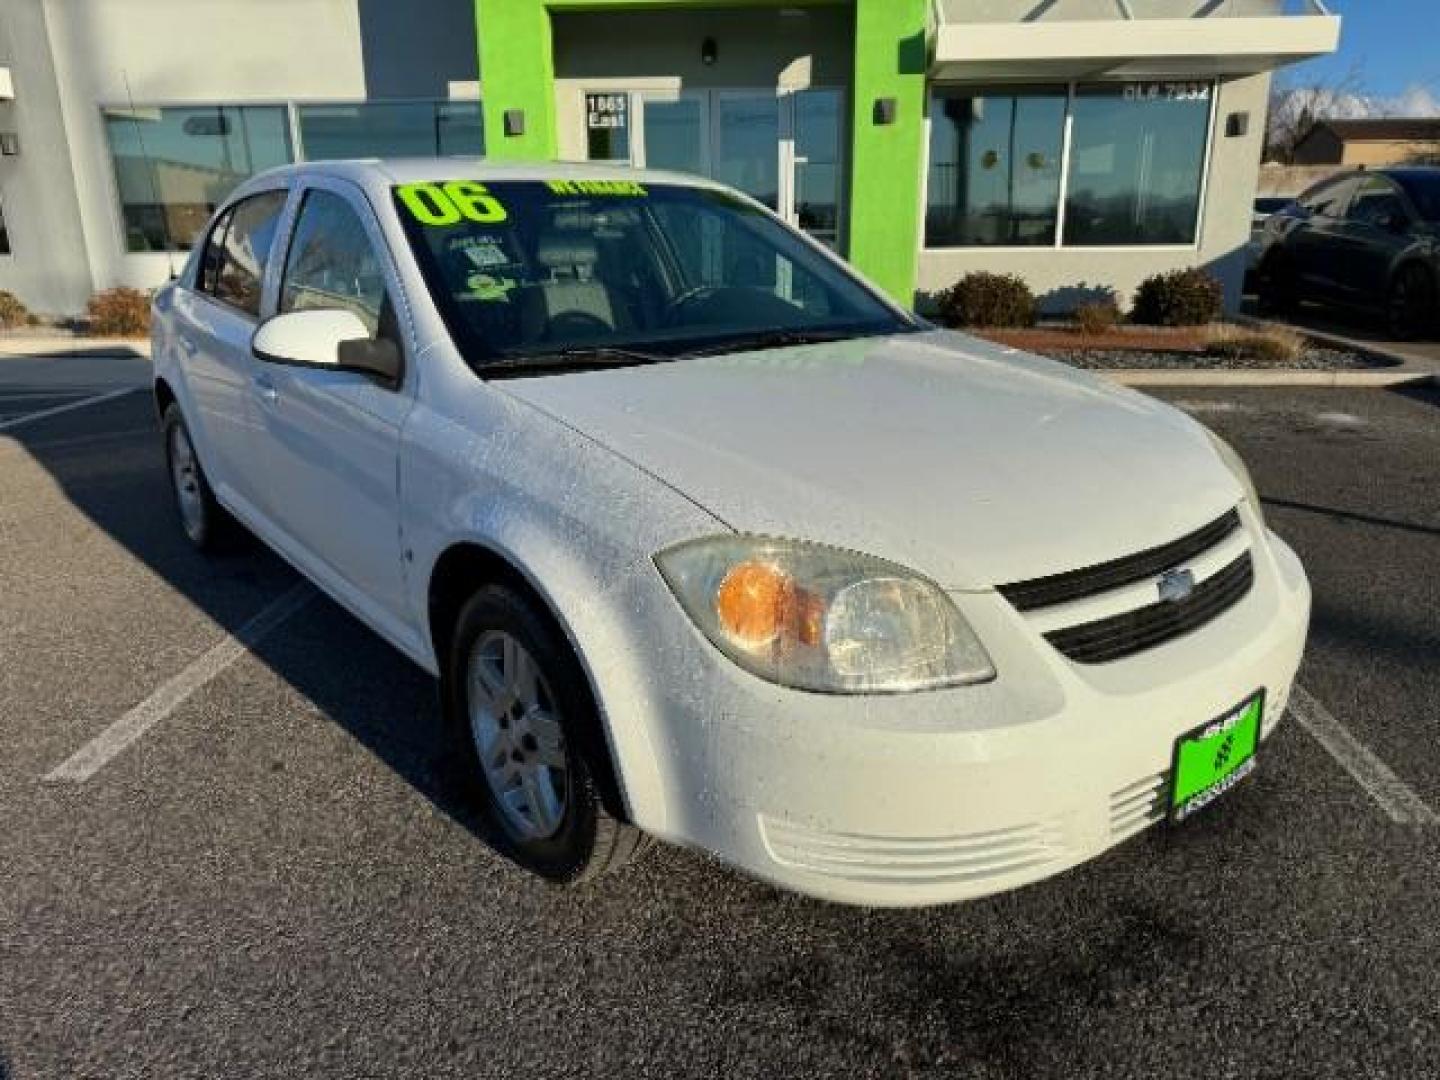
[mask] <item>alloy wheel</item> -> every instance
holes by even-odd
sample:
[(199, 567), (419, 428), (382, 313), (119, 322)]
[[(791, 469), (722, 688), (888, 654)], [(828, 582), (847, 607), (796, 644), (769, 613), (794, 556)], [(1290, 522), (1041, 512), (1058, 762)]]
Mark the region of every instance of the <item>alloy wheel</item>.
[(547, 839), (560, 831), (569, 805), (571, 782), (564, 735), (553, 695), (534, 658), (519, 640), (502, 630), (481, 635), (472, 648), (467, 667), (469, 722), (476, 755), (505, 826), (519, 839), (529, 841)]

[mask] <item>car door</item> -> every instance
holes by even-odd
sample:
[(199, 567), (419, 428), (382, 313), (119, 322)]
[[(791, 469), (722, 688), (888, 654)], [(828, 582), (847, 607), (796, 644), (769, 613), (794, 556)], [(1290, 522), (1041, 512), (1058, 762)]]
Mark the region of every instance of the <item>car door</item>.
[[(408, 637), (401, 544), (397, 464), (401, 428), (413, 402), (415, 372), (407, 369), (396, 386), (361, 373), (259, 361), (255, 403), (268, 472), (264, 508), (289, 554), (391, 636)], [(274, 299), (277, 316), (293, 311), (340, 309), (355, 312), (374, 336), (388, 337), (409, 352), (397, 313), (398, 279), (377, 222), (360, 189), (342, 180), (315, 177), (300, 193)]]
[(1345, 230), (1344, 213), (1355, 184), (1353, 177), (1344, 177), (1323, 185), (1301, 199), (1302, 220), (1295, 226), (1287, 245), (1304, 295), (1322, 299), (1339, 299), (1343, 293), (1338, 276), (1349, 245)]
[(249, 345), (259, 319), (267, 264), (278, 230), (289, 190), (281, 187), (245, 197), (220, 214), (205, 239), (194, 281), (176, 290), (175, 313), (178, 340), (193, 415), (188, 418), (198, 435), (201, 460), (220, 498), (245, 514), (255, 501), (260, 481), (253, 457), (251, 387), (255, 365)]
[(1375, 304), (1384, 298), (1391, 268), (1400, 254), (1414, 242), (1412, 234), (1415, 223), (1405, 200), (1396, 185), (1385, 176), (1374, 174), (1360, 180), (1346, 212), (1346, 229), (1351, 255), (1342, 265), (1342, 286), (1356, 302)]

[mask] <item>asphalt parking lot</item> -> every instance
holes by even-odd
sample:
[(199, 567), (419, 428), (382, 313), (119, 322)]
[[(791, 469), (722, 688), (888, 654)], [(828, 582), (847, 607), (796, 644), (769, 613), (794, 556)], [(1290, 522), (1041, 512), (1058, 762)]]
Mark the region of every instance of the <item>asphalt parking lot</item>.
[[(123, 392), (144, 370), (0, 361), (0, 1077), (334, 1076), (915, 1076), (1434, 1077), (1440, 1027), (1440, 551), (1440, 391), (1178, 390), (1166, 395), (1227, 436), (1253, 465), (1272, 525), (1301, 552), (1316, 588), (1312, 643), (1301, 676), (1312, 710), (1266, 743), (1257, 775), (1185, 828), (1152, 830), (1093, 863), (1016, 893), (943, 909), (874, 912), (827, 905), (758, 885), (692, 853), (666, 848), (596, 888), (561, 892), (533, 882), (488, 854), (444, 777), (431, 681), (257, 546), (211, 562), (190, 551), (174, 521), (148, 396)], [(58, 768), (127, 716), (134, 739), (80, 780)]]

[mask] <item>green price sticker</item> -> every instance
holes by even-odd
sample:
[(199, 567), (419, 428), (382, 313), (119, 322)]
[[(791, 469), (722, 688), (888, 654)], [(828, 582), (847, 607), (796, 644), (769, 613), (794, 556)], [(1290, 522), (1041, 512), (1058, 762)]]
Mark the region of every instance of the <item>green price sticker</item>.
[(425, 182), (405, 184), (396, 188), (397, 195), (415, 219), (424, 225), (441, 227), (454, 225), (466, 221), (483, 224), (492, 224), (505, 221), (508, 216), (506, 209), (481, 183), (469, 181), (451, 181), (443, 183)]

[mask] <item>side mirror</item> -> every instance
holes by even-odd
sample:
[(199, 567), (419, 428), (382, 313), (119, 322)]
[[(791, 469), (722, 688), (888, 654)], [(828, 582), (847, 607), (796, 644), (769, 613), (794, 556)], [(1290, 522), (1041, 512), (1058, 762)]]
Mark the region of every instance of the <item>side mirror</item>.
[(265, 362), (361, 373), (376, 377), (391, 384), (398, 382), (402, 368), (401, 352), (397, 344), (386, 339), (372, 340), (364, 322), (353, 311), (338, 309), (289, 312), (269, 319), (259, 327), (252, 340), (252, 351), (257, 358)]

